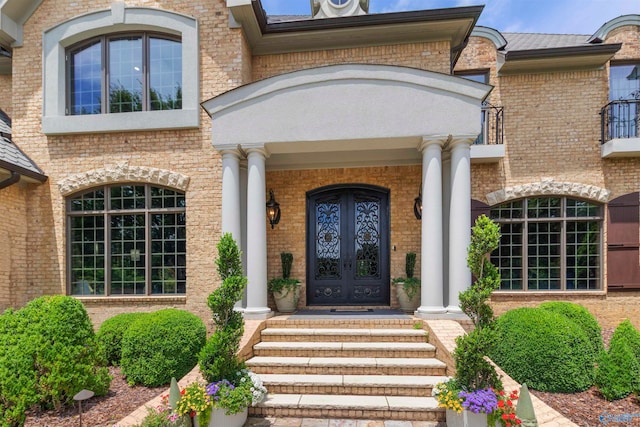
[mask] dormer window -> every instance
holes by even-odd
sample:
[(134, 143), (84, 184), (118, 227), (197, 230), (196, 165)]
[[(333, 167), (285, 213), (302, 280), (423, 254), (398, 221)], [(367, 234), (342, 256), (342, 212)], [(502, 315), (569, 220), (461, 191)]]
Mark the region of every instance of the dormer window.
[(180, 39), (157, 34), (138, 33), (103, 36), (72, 47), (68, 51), (68, 98), (67, 115), (77, 115), (182, 109), (182, 45)]

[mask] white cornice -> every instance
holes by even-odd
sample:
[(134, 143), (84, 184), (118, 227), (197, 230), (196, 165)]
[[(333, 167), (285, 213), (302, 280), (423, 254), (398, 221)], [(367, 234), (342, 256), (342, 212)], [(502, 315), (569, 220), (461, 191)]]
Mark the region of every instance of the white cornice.
[(13, 47), (22, 45), (23, 40), (22, 27), (24, 23), (33, 13), (43, 0), (0, 0), (0, 43)]
[(627, 15), (623, 15), (613, 19), (607, 22), (603, 25), (589, 38), (588, 43), (601, 43), (605, 41), (609, 33), (615, 29), (624, 26), (632, 25), (633, 26), (640, 26), (640, 14), (631, 14)]

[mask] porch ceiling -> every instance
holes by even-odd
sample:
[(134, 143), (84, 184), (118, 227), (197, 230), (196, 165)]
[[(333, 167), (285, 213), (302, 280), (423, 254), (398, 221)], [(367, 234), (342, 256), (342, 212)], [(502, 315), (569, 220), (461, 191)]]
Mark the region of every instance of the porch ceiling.
[(312, 166), (386, 164), (404, 164), (420, 162), (420, 155), (417, 149), (423, 138), (445, 138), (449, 135), (475, 138), (480, 132), (481, 103), (493, 87), (449, 75), (402, 67), (358, 64), (345, 64), (304, 70), (277, 76), (237, 88), (207, 101), (202, 104), (212, 119), (212, 145), (219, 150), (234, 149), (239, 145), (245, 148), (264, 147), (271, 156), (268, 162), (269, 168), (296, 168)]

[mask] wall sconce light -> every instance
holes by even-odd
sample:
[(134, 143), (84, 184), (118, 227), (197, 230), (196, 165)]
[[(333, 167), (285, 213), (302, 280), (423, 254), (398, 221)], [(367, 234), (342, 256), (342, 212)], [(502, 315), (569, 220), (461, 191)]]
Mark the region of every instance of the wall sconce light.
[(414, 207), (413, 205), (414, 214), (417, 220), (421, 220), (422, 216), (422, 204), (421, 189), (419, 192), (418, 198), (417, 196), (414, 200)]
[(280, 207), (278, 202), (276, 202), (274, 198), (274, 194), (273, 190), (270, 190), (270, 198), (266, 205), (267, 216), (271, 225), (272, 230), (275, 225), (279, 223), (281, 215)]

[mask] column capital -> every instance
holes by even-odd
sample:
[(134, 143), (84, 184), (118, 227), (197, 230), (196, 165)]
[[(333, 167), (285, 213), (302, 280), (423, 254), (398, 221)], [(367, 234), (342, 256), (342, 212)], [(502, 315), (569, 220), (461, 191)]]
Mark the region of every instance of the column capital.
[(477, 138), (479, 136), (475, 135), (454, 135), (456, 136), (451, 136), (451, 137), (448, 143), (449, 147), (453, 148), (458, 146), (462, 146), (467, 145), (465, 146), (470, 147)]
[(228, 159), (237, 159), (238, 161), (242, 159), (243, 157), (241, 152), (237, 149), (224, 149), (220, 151), (223, 159), (227, 158)]
[(249, 155), (253, 153), (258, 153), (262, 155), (265, 159), (270, 157), (270, 153), (271, 154), (264, 144), (249, 144), (242, 147), (245, 152)]
[(418, 151), (423, 152), (431, 145), (436, 145), (442, 148), (447, 144), (451, 137), (451, 135), (437, 135), (433, 136), (423, 136), (421, 141), (417, 147)]

